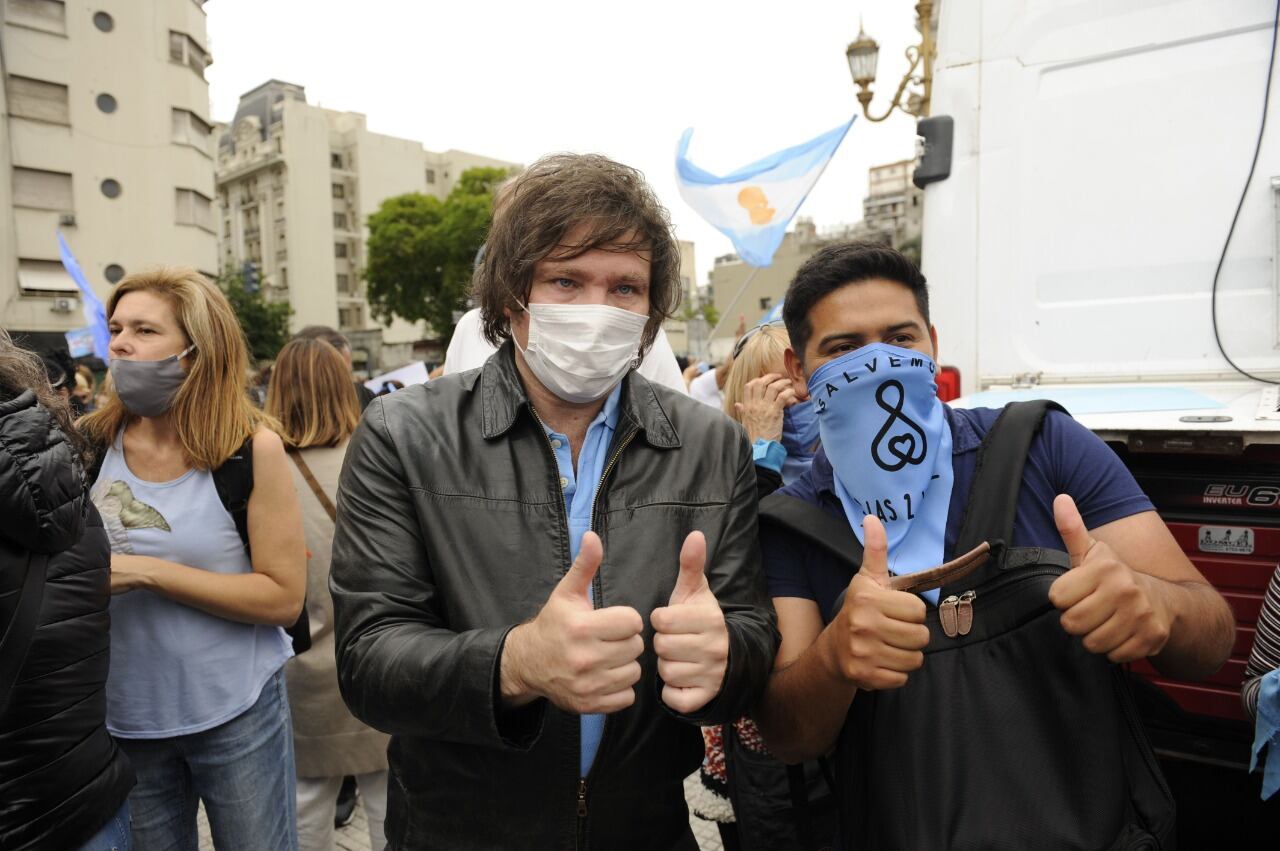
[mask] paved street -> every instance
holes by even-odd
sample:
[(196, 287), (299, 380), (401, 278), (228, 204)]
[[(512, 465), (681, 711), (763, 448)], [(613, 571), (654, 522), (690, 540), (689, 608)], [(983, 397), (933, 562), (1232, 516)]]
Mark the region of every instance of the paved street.
[[(363, 807), (358, 805), (351, 823), (338, 831), (336, 844), (339, 851), (371, 851)], [(702, 851), (722, 851), (718, 830), (713, 824), (691, 816), (691, 825)], [(202, 807), (199, 814), (200, 844), (200, 851), (215, 851), (209, 832), (207, 821)], [(696, 774), (686, 780), (686, 796), (692, 785), (698, 782)]]

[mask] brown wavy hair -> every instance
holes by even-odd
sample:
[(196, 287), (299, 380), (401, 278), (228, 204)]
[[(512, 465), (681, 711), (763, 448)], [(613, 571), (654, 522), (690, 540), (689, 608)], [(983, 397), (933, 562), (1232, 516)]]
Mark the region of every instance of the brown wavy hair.
[(360, 406), (347, 364), (336, 348), (324, 339), (303, 339), (292, 340), (280, 352), (274, 365), (265, 406), (265, 411), (281, 424), (280, 433), (287, 445), (299, 449), (314, 446), (336, 446), (353, 433), (360, 417)]
[[(219, 468), (261, 426), (280, 431), (274, 420), (252, 404), (244, 378), (248, 371), (248, 348), (239, 321), (223, 293), (196, 270), (184, 267), (162, 267), (126, 276), (111, 293), (105, 309), (109, 319), (122, 298), (132, 292), (152, 292), (164, 298), (171, 306), (180, 329), (194, 349), (185, 359), (188, 373), (170, 408), (169, 416), (189, 465), (206, 470)], [(97, 446), (109, 445), (132, 417), (112, 388), (102, 408), (80, 420), (79, 428)]]
[[(540, 159), (523, 172), (495, 198), (495, 206), (501, 204), (501, 215), (495, 215), (485, 244), (484, 253), (473, 274), (473, 298), (480, 307), (484, 335), (491, 344), (499, 345), (511, 335), (504, 308), (517, 309), (527, 301), (536, 264), (553, 255), (558, 259), (571, 259), (596, 248), (621, 252), (643, 250), (650, 254), (649, 317), (642, 340), (642, 354), (652, 343), (663, 321), (671, 316), (682, 298), (679, 283), (679, 253), (668, 214), (639, 171), (599, 155), (556, 154)], [(570, 246), (563, 241), (575, 227), (589, 224), (587, 238)]]

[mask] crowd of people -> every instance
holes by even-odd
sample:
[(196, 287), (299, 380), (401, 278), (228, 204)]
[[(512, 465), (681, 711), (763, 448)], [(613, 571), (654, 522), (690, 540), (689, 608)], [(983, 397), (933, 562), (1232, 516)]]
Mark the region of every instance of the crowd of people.
[[(229, 851), (333, 850), (339, 791), (354, 777), (375, 849), (695, 849), (682, 781), (701, 766), (709, 794), (697, 813), (718, 823), (725, 848), (1171, 847), (1173, 805), (1149, 754), (1146, 738), (1124, 723), (1124, 692), (1108, 677), (1123, 663), (1143, 658), (1174, 677), (1204, 677), (1224, 663), (1235, 635), (1230, 608), (1187, 559), (1115, 453), (1059, 409), (958, 410), (937, 400), (934, 378), (939, 343), (920, 270), (892, 248), (856, 242), (823, 249), (801, 267), (786, 293), (782, 321), (741, 330), (731, 354), (715, 366), (678, 364), (661, 328), (679, 302), (678, 251), (667, 214), (637, 171), (599, 156), (559, 155), (540, 160), (503, 188), (472, 280), (475, 309), (461, 320), (440, 378), (376, 396), (352, 378), (350, 346), (333, 328), (307, 327), (281, 350), (254, 396), (244, 336), (224, 295), (194, 270), (166, 267), (125, 277), (109, 296), (110, 367), (101, 385), (67, 358), (33, 356), (0, 331), (0, 844), (3, 849), (196, 849), (198, 807), (204, 806), (215, 847)], [(1269, 593), (1246, 694), (1250, 710), (1280, 715), (1280, 593)], [(1091, 713), (1092, 728), (1059, 747), (1075, 705)]]

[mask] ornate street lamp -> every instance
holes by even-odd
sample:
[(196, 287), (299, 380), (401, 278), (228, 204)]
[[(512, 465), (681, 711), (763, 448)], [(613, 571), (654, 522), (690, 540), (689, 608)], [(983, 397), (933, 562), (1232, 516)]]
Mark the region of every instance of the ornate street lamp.
[[(857, 96), (865, 117), (872, 122), (884, 121), (897, 108), (918, 118), (929, 116), (933, 63), (936, 52), (933, 29), (934, 0), (921, 0), (916, 5), (918, 26), (922, 35), (921, 43), (907, 48), (905, 52), (910, 64), (885, 112), (877, 117), (869, 113), (873, 94), (871, 88), (875, 81), (879, 49), (878, 43), (864, 32), (861, 25), (857, 39), (847, 46), (846, 55), (852, 78), (859, 90)], [(920, 87), (919, 91), (907, 92), (908, 86), (913, 84)], [(922, 73), (916, 74), (918, 67)]]

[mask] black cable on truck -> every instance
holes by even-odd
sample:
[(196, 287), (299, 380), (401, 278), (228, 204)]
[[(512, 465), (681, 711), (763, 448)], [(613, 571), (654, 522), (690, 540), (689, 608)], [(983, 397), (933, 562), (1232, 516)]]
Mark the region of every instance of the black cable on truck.
[(1280, 0), (1278, 0), (1273, 25), (1272, 40), (1262, 110), (1262, 115), (1256, 143), (1250, 168), (1214, 274), (1211, 293), (1211, 314), (1215, 341), (1220, 352), (1229, 365), (1243, 375), (1251, 379), (1270, 384), (1280, 385), (1280, 381), (1263, 378), (1249, 372), (1233, 361), (1224, 348), (1219, 331), (1217, 317), (1217, 298), (1219, 278), (1236, 225), (1255, 171), (1261, 148), (1265, 129), (1277, 46), (1277, 35), (1280, 31)]

